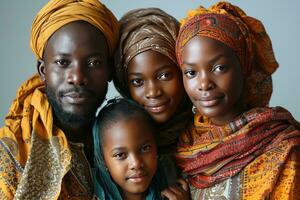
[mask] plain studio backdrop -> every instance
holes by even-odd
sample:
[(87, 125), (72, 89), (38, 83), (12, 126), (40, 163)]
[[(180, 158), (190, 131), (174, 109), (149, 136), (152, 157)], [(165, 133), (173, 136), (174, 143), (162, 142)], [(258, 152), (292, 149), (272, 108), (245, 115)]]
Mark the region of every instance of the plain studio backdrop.
[[(298, 0), (281, 1), (277, 0), (247, 0), (231, 0), (230, 2), (240, 7), (249, 15), (261, 20), (271, 38), (276, 57), (279, 64), (279, 68), (273, 75), (273, 94), (271, 99), (270, 106), (282, 106), (288, 109), (294, 116), (298, 120), (300, 120), (300, 91), (299, 87), (300, 76), (299, 55), (300, 39), (300, 17), (299, 13), (300, 1)], [(36, 72), (36, 60), (29, 46), (30, 34), (32, 21), (37, 13), (48, 0), (1, 0), (0, 5), (0, 58), (1, 63), (0, 84), (1, 97), (0, 100), (0, 126), (3, 126), (5, 117), (20, 85)], [(118, 19), (129, 10), (138, 8), (157, 7), (172, 15), (178, 19), (185, 17), (188, 9), (194, 9), (200, 5), (207, 7), (218, 1), (212, 0), (101, 0), (115, 14)], [(110, 98), (118, 94), (111, 83), (107, 97)]]

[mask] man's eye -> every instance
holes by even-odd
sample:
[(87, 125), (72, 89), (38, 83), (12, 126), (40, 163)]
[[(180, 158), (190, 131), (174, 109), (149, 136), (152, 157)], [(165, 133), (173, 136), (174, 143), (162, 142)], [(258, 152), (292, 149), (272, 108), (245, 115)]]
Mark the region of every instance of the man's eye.
[(142, 146), (141, 151), (144, 152), (149, 152), (150, 151), (152, 146), (150, 144), (146, 144)]
[(224, 72), (226, 70), (226, 66), (222, 65), (215, 65), (212, 69), (213, 72)]
[(101, 65), (101, 61), (99, 60), (92, 60), (88, 62), (88, 66), (91, 67), (96, 67)]
[(142, 85), (143, 85), (143, 80), (141, 79), (133, 79), (130, 81), (133, 86), (138, 87)]
[(184, 74), (187, 78), (191, 78), (195, 77), (196, 73), (196, 72), (192, 70), (188, 70), (184, 72)]
[(55, 61), (56, 64), (62, 66), (67, 66), (71, 63), (67, 60), (63, 59), (59, 59)]

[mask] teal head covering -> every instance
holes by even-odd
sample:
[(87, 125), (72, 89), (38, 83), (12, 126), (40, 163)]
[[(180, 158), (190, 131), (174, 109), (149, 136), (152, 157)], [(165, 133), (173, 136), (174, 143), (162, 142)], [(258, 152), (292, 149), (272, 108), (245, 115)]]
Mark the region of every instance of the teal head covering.
[[(113, 99), (108, 102), (106, 106), (102, 109), (97, 117), (93, 127), (94, 149), (94, 192), (97, 197), (102, 200), (122, 200), (122, 190), (113, 180), (105, 166), (102, 148), (101, 126), (100, 119), (101, 121), (101, 116), (102, 112), (107, 112), (110, 106), (124, 101), (131, 105), (141, 107), (139, 108), (144, 109), (134, 102), (130, 100), (122, 99)], [(162, 199), (160, 192), (167, 187), (167, 182), (161, 166), (158, 161), (157, 170), (147, 193), (146, 200), (158, 200)]]

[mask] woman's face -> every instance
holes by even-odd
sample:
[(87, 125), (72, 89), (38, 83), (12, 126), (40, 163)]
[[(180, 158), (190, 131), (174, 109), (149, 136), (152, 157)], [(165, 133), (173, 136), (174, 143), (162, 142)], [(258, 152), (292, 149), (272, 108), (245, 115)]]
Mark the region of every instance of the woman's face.
[(102, 146), (105, 163), (113, 179), (122, 189), (124, 199), (134, 199), (134, 197), (143, 196), (149, 187), (156, 171), (157, 163), (157, 155), (153, 129), (145, 120), (136, 117), (123, 120), (119, 120), (103, 129), (103, 142)]
[(128, 69), (128, 83), (131, 97), (138, 103), (143, 106), (157, 123), (163, 123), (169, 120), (174, 115), (182, 100), (184, 95), (184, 90), (182, 80), (181, 73), (177, 65), (165, 55), (152, 50), (148, 50), (137, 55), (129, 62)]
[(194, 105), (202, 115), (209, 117), (214, 124), (223, 124), (232, 120), (243, 111), (244, 107), (243, 96), (244, 80), (242, 71), (239, 60), (235, 53), (226, 45), (216, 40), (206, 37), (196, 36), (187, 43), (183, 49), (182, 59), (183, 61), (181, 68), (183, 75), (184, 86), (186, 91)]

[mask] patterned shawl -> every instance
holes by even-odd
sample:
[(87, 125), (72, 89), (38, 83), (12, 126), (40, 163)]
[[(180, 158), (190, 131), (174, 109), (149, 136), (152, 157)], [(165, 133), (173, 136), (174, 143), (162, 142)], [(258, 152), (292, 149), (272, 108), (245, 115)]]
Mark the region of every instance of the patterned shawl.
[[(177, 20), (163, 11), (157, 8), (148, 8), (146, 9), (139, 9), (130, 11), (121, 18), (120, 23), (120, 40), (119, 45), (116, 51), (115, 62), (116, 71), (113, 78), (115, 86), (122, 96), (130, 98), (130, 94), (128, 86), (127, 69), (128, 64), (133, 57), (142, 52), (149, 50), (156, 51), (168, 57), (176, 64), (175, 47), (176, 39), (179, 28), (179, 24)], [(192, 120), (191, 104), (187, 96), (184, 96), (181, 104), (172, 118), (166, 123), (159, 128), (158, 139), (158, 144), (159, 150), (169, 148), (175, 148), (179, 133), (185, 129), (188, 121)]]
[(188, 17), (183, 20), (176, 46), (177, 59), (181, 65), (182, 51), (185, 44), (192, 38), (197, 35), (213, 38), (225, 44), (234, 50), (239, 59), (246, 78), (246, 99), (250, 110), (244, 113), (228, 124), (221, 126), (217, 126), (210, 123), (210, 119), (196, 114), (194, 122), (190, 129), (181, 135), (177, 150), (177, 163), (187, 175), (190, 183), (195, 187), (201, 189), (210, 187), (237, 174), (242, 174), (242, 199), (261, 199), (280, 194), (283, 199), (295, 197), (300, 188), (296, 183), (300, 181), (299, 170), (300, 159), (299, 154), (300, 136), (299, 123), (294, 120), (290, 113), (282, 108), (269, 108), (265, 107), (269, 102), (272, 91), (271, 75), (278, 66), (273, 53), (271, 42), (261, 22), (254, 18), (248, 16), (239, 8), (226, 2), (220, 2), (207, 9), (201, 7), (190, 12)]
[(6, 118), (4, 127), (0, 129), (0, 164), (1, 168), (0, 173), (0, 199), (57, 199), (60, 194), (62, 179), (71, 166), (71, 153), (69, 149), (67, 139), (63, 132), (53, 125), (53, 119), (52, 110), (43, 91), (45, 86), (37, 74), (27, 81), (20, 87), (16, 98), (10, 108), (9, 113)]

